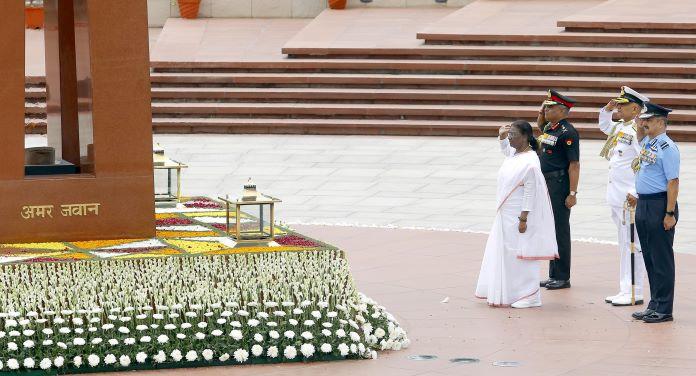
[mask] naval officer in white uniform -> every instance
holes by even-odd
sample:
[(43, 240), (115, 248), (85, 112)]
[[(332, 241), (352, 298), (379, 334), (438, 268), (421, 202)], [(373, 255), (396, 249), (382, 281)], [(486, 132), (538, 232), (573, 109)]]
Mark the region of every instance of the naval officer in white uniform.
[[(599, 128), (609, 137), (600, 154), (609, 161), (609, 169), (607, 189), (607, 202), (610, 206), (612, 218), (617, 227), (620, 259), (619, 277), (620, 287), (619, 293), (606, 297), (605, 301), (615, 306), (631, 305), (632, 278), (631, 273), (630, 228), (630, 215), (624, 204), (629, 193), (633, 196), (637, 196), (635, 189), (635, 176), (634, 161), (639, 157), (641, 148), (640, 141), (644, 136), (644, 130), (636, 125), (636, 118), (643, 112), (644, 104), (650, 99), (628, 87), (624, 86), (619, 97), (612, 100), (599, 112)], [(635, 304), (643, 304), (643, 293), (645, 268), (637, 233), (635, 237)], [(615, 112), (620, 120), (615, 123), (612, 118)]]

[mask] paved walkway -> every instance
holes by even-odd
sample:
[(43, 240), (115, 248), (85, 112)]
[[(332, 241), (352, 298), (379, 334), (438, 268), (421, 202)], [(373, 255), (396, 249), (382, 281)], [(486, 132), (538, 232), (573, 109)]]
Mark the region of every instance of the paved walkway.
[[(617, 257), (612, 246), (606, 245), (575, 244), (573, 287), (568, 290), (542, 292), (543, 308), (522, 310), (489, 308), (485, 302), (473, 297), (485, 240), (485, 235), (425, 231), (314, 226), (296, 226), (300, 232), (332, 243), (346, 250), (358, 289), (375, 299), (395, 315), (408, 332), (413, 345), (401, 352), (382, 352), (377, 360), (324, 362), (320, 363), (204, 368), (145, 372), (137, 372), (138, 376), (228, 376), (326, 376), (352, 376), (357, 374), (372, 376), (517, 375), (543, 376), (632, 375), (671, 376), (692, 375), (696, 373), (692, 344), (696, 331), (696, 306), (689, 286), (696, 284), (696, 255), (677, 255), (677, 288), (673, 323), (651, 325), (629, 319), (634, 307), (613, 307), (603, 302), (603, 297), (617, 290)], [(453, 364), (449, 360), (457, 357), (471, 357), (481, 359), (477, 364)], [(436, 355), (438, 359), (430, 361), (412, 361), (407, 357), (418, 354)], [(519, 361), (519, 366), (513, 369), (493, 366), (496, 361)], [(117, 372), (106, 376), (128, 376), (131, 372)], [(449, 303), (441, 303), (448, 296)]]
[(150, 29), (151, 41), (156, 39), (156, 43), (151, 43), (151, 61), (184, 61), (188, 62), (211, 61), (277, 61), (285, 58), (281, 51), (282, 46), (294, 35), (313, 20), (311, 19), (232, 19), (202, 19), (192, 20), (169, 18), (159, 34), (155, 35), (156, 29)]
[[(420, 32), (428, 34), (491, 34), (495, 35), (518, 34), (523, 30), (525, 34), (556, 34), (564, 30), (556, 25), (557, 20), (570, 16), (603, 3), (606, 0), (576, 0), (559, 2), (551, 0), (527, 0), (523, 1), (513, 0), (478, 0), (423, 28)], [(614, 17), (618, 16), (614, 13)]]
[[(367, 137), (315, 136), (156, 135), (156, 140), (162, 144), (171, 156), (190, 164), (191, 169), (185, 173), (184, 186), (187, 193), (204, 194), (237, 194), (246, 178), (252, 177), (260, 189), (284, 200), (279, 209), (279, 218), (290, 223), (316, 223), (430, 228), (471, 231), (488, 231), (494, 215), (496, 176), (502, 159), (496, 139), (484, 138)], [(572, 238), (614, 241), (616, 236), (604, 199), (606, 184), (607, 162), (598, 156), (602, 143), (598, 141), (585, 141), (582, 145), (579, 202), (572, 215)], [(696, 144), (682, 144), (683, 163), (680, 202), (683, 215), (677, 238), (677, 250), (696, 253), (696, 220), (687, 214), (696, 208), (696, 173), (688, 168), (696, 158)]]
[[(261, 191), (283, 199), (277, 215), (283, 222), (296, 223), (373, 226), (393, 226), (401, 228), (432, 228), (446, 230), (485, 232), (489, 230), (494, 215), (496, 175), (502, 159), (496, 139), (486, 138), (334, 136), (256, 135), (156, 135), (155, 139), (163, 146), (169, 156), (190, 165), (183, 178), (184, 194), (238, 195), (246, 179), (252, 177)], [(583, 141), (581, 155), (581, 175), (578, 206), (572, 212), (572, 236), (576, 239), (615, 241), (615, 229), (604, 201), (606, 185), (607, 162), (598, 156), (602, 143), (598, 141)], [(682, 217), (677, 234), (676, 247), (678, 251), (696, 253), (696, 219), (688, 214), (696, 209), (696, 170), (690, 168), (696, 161), (696, 144), (681, 143), (682, 160), (680, 204)], [(31, 136), (32, 142), (42, 143), (42, 136)]]
[[(45, 61), (44, 30), (42, 29), (37, 30), (27, 29), (25, 32), (25, 76), (45, 76)], [(157, 43), (159, 37), (162, 32), (162, 28), (149, 28), (149, 42), (151, 54), (152, 55)]]

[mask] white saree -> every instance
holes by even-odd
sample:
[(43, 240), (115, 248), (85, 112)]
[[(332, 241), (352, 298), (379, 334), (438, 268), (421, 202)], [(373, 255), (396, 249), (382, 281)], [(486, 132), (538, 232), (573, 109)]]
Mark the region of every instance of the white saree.
[[(497, 213), (486, 246), (476, 290), (476, 297), (488, 300), (489, 305), (506, 307), (520, 300), (536, 294), (539, 290), (540, 268), (539, 260), (549, 260), (558, 258), (553, 213), (545, 180), (541, 171), (539, 159), (536, 153), (532, 151), (515, 154), (515, 149), (510, 146), (506, 138), (500, 142), (501, 150), (506, 157), (498, 173), (497, 190)], [(529, 211), (526, 232), (521, 234), (518, 229), (519, 216), (523, 210)]]

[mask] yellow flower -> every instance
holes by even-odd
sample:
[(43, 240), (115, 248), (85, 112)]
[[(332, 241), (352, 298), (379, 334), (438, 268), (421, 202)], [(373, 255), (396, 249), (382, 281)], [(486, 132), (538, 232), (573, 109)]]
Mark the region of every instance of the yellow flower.
[(229, 249), (229, 247), (225, 245), (218, 242), (212, 241), (183, 240), (183, 239), (168, 239), (167, 242), (172, 245), (181, 249), (188, 253), (193, 254), (207, 253), (207, 252), (224, 250), (225, 249)]
[(70, 248), (63, 243), (57, 242), (49, 242), (47, 243), (26, 243), (4, 244), (0, 244), (0, 248), (14, 248), (46, 250), (62, 250)]
[(156, 231), (156, 238), (169, 238), (192, 237), (206, 237), (219, 236), (215, 232), (209, 231), (203, 232), (181, 231)]

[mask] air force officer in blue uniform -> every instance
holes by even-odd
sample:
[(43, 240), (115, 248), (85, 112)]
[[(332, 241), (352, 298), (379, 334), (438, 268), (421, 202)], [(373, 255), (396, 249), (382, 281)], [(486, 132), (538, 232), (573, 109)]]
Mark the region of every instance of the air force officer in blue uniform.
[[(638, 195), (636, 213), (636, 225), (650, 285), (651, 295), (650, 303), (645, 311), (633, 313), (633, 317), (648, 323), (655, 323), (672, 321), (675, 278), (675, 266), (673, 248), (675, 229), (679, 216), (677, 200), (679, 185), (680, 155), (677, 145), (666, 135), (667, 118), (671, 110), (647, 101), (645, 113), (639, 116), (639, 126), (643, 126), (647, 136), (641, 142), (641, 149), (639, 159), (640, 168), (636, 177), (636, 190)], [(628, 200), (635, 205), (635, 198), (629, 194)]]

